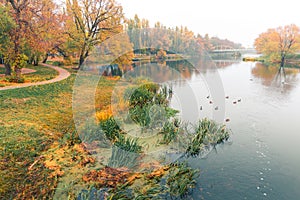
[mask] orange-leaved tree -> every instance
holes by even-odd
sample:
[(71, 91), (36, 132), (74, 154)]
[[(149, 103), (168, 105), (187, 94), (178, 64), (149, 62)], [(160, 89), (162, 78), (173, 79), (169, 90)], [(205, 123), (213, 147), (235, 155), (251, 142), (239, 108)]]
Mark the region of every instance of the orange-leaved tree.
[(6, 69), (6, 75), (11, 75), (11, 71), (12, 69), (18, 79), (20, 78), (21, 68), (25, 66), (28, 58), (37, 64), (40, 55), (43, 54), (53, 48), (59, 41), (62, 24), (59, 18), (59, 13), (54, 2), (45, 0), (36, 1), (26, 0), (0, 0), (0, 5), (3, 10), (3, 14), (10, 18), (13, 23), (9, 26), (10, 20), (1, 21), (7, 23), (4, 27), (11, 27), (5, 32), (6, 40), (5, 45), (2, 45), (2, 53), (4, 56), (4, 62)]
[(30, 19), (31, 29), (31, 33), (27, 37), (27, 44), (30, 58), (30, 62), (37, 66), (41, 58), (45, 62), (49, 53), (59, 46), (63, 44), (65, 41), (66, 36), (64, 34), (64, 29), (63, 24), (64, 16), (58, 7), (59, 6), (52, 1), (46, 0), (40, 0), (32, 6), (34, 7), (31, 12), (27, 14)]
[(7, 11), (12, 19), (15, 25), (8, 30), (7, 35), (8, 40), (4, 50), (4, 62), (6, 70), (6, 75), (11, 75), (11, 69), (13, 68), (14, 72), (16, 73), (17, 77), (20, 77), (21, 70), (22, 66), (17, 64), (22, 63), (23, 65), (25, 60), (20, 59), (26, 57), (22, 53), (22, 49), (24, 48), (25, 42), (25, 36), (29, 29), (29, 24), (27, 18), (28, 8), (30, 4), (28, 0), (17, 0), (19, 1), (13, 0), (1, 0), (0, 2), (2, 6), (4, 6)]
[(285, 62), (288, 55), (294, 54), (296, 52), (300, 50), (300, 29), (296, 25), (292, 24), (291, 25), (281, 26), (277, 28), (269, 29), (265, 32), (260, 34), (258, 38), (256, 39), (254, 44), (257, 51), (270, 58), (271, 61), (280, 62), (280, 68), (284, 67)]

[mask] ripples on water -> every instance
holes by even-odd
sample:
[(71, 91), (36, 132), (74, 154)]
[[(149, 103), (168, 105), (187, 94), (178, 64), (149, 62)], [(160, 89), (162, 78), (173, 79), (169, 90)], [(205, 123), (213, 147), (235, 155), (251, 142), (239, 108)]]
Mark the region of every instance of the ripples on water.
[[(278, 67), (267, 67), (259, 63), (241, 63), (231, 63), (227, 66), (223, 65), (218, 70), (223, 82), (225, 93), (229, 98), (226, 102), (226, 117), (231, 119), (227, 126), (234, 132), (231, 137), (232, 145), (220, 145), (203, 159), (195, 158), (188, 160), (192, 166), (201, 170), (201, 175), (198, 181), (198, 187), (194, 192), (194, 199), (266, 199), (293, 199), (298, 200), (300, 196), (300, 151), (299, 147), (300, 135), (300, 100), (299, 69), (287, 69), (285, 83), (278, 77)], [(191, 71), (190, 77), (180, 84), (174, 84), (175, 92), (179, 93), (189, 87), (195, 91), (197, 104), (203, 107), (202, 111), (197, 110), (197, 117), (212, 117), (213, 108), (206, 98), (209, 91), (205, 82), (205, 73), (195, 74)], [(195, 121), (195, 115), (183, 115), (184, 120)], [(172, 101), (173, 107), (180, 108), (180, 98)], [(241, 102), (235, 105), (231, 101), (241, 97)]]

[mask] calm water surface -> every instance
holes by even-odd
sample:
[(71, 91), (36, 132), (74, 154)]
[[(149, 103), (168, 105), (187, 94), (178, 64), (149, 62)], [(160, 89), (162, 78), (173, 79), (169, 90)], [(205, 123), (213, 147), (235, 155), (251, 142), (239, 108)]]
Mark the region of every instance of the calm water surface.
[[(194, 158), (188, 160), (192, 166), (201, 170), (197, 188), (194, 191), (194, 199), (211, 199), (215, 200), (222, 199), (287, 199), (296, 200), (300, 199), (300, 81), (300, 75), (298, 69), (286, 70), (286, 83), (282, 85), (281, 80), (277, 75), (278, 69), (274, 67), (267, 67), (259, 63), (233, 62), (227, 62), (217, 61), (218, 70), (213, 72), (197, 73), (191, 71), (184, 82), (174, 82), (174, 89), (175, 93), (172, 103), (173, 108), (181, 109), (182, 104), (186, 104), (192, 110), (196, 110), (194, 105), (189, 101), (196, 101), (198, 106), (197, 111), (182, 115), (182, 119), (193, 121), (200, 117), (212, 117), (213, 110), (216, 105), (209, 104), (207, 97), (209, 93), (209, 88), (205, 82), (205, 76), (210, 76), (210, 73), (218, 73), (222, 81), (225, 93), (230, 98), (225, 100), (225, 117), (230, 119), (226, 126), (232, 131), (231, 141), (218, 147), (202, 159)], [(194, 91), (195, 97), (187, 97), (183, 100), (178, 97), (181, 92), (185, 91), (188, 86)], [(236, 104), (232, 103), (240, 99), (242, 100)], [(204, 107), (200, 111), (199, 106)]]

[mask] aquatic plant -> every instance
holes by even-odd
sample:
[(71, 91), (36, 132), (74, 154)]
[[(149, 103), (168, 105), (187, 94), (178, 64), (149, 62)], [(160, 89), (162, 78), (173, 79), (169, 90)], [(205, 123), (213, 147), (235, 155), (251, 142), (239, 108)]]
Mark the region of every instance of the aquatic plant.
[(172, 120), (174, 121), (167, 121), (164, 125), (161, 132), (160, 133), (163, 137), (161, 141), (158, 142), (161, 144), (168, 144), (177, 139), (178, 134), (179, 134), (184, 130), (180, 127), (181, 123), (180, 120), (176, 119)]
[(219, 144), (229, 139), (229, 132), (226, 128), (225, 125), (221, 125), (212, 120), (210, 120), (206, 118), (204, 118), (197, 123), (194, 129), (194, 132), (191, 134), (192, 138), (190, 142), (186, 151), (187, 156), (196, 156), (200, 154), (205, 148)]
[(166, 85), (162, 85), (161, 87), (160, 85), (160, 89), (159, 91), (155, 97), (155, 103), (161, 105), (166, 105), (166, 107), (169, 103), (170, 98), (171, 99), (173, 92), (172, 88)]
[(134, 86), (127, 88), (124, 94), (124, 98), (128, 100), (129, 100), (131, 109), (133, 107), (139, 106), (141, 107), (145, 105), (153, 102), (153, 99), (159, 88), (159, 85), (157, 84), (148, 82), (140, 86)]
[(131, 138), (129, 137), (125, 138), (125, 136), (121, 135), (120, 135), (114, 144), (116, 146), (122, 149), (122, 150), (136, 153), (141, 153), (142, 151), (142, 146), (138, 145), (138, 139)]
[(175, 198), (173, 197), (178, 198), (178, 197), (183, 198), (187, 196), (191, 190), (195, 187), (196, 183), (195, 177), (196, 178), (199, 174), (199, 170), (190, 168), (186, 163), (175, 163), (170, 165), (170, 168), (169, 173), (166, 179), (166, 183), (167, 191), (172, 199)]
[(129, 116), (133, 122), (134, 122), (139, 125), (143, 127), (145, 127), (149, 126), (151, 118), (150, 119), (149, 111), (150, 107), (146, 105), (142, 107), (140, 107), (138, 106), (130, 108), (129, 112)]
[(134, 190), (135, 198), (133, 199), (140, 200), (144, 200), (148, 199), (161, 200), (163, 199), (163, 194), (165, 193), (164, 191), (164, 187), (158, 183), (156, 183), (152, 181), (150, 182), (148, 181), (147, 183), (142, 185), (139, 187), (134, 188)]
[[(83, 200), (92, 199), (113, 199), (117, 200), (121, 199), (126, 200), (132, 199), (141, 200), (152, 199), (156, 200), (169, 199), (186, 199), (196, 184), (196, 178), (199, 174), (199, 170), (193, 169), (186, 164), (177, 162), (171, 164), (150, 172), (131, 174), (130, 173), (107, 167), (98, 172), (92, 172), (86, 175), (91, 180), (96, 181), (94, 183), (99, 190), (98, 190), (93, 187), (88, 190), (82, 190), (79, 194), (77, 199)], [(134, 182), (134, 181), (142, 177), (142, 181)], [(133, 182), (128, 180), (134, 177)], [(109, 180), (104, 180), (106, 176)], [(117, 183), (114, 179), (119, 180)], [(110, 175), (108, 171), (112, 171)], [(111, 189), (104, 189), (108, 187)]]
[(139, 145), (137, 139), (135, 139), (121, 135), (119, 135), (113, 146), (112, 151), (112, 155), (109, 160), (108, 166), (118, 168), (122, 167), (131, 168), (136, 167), (138, 163), (137, 162), (139, 157), (142, 152), (142, 146)]
[(108, 192), (109, 193), (107, 199), (112, 200), (130, 200), (134, 199), (134, 197), (132, 189), (130, 189), (129, 190), (128, 185), (120, 185), (115, 188), (110, 189)]
[[(172, 90), (166, 86), (161, 86), (158, 84), (150, 82), (145, 82), (140, 86), (132, 86), (126, 89), (124, 93), (124, 99), (128, 101), (129, 109), (129, 115), (127, 119), (131, 119), (135, 123), (139, 125), (144, 128), (151, 129), (158, 128), (162, 128), (164, 122), (168, 119), (176, 115), (177, 112), (174, 109), (168, 108), (169, 100), (170, 95), (171, 97)], [(128, 122), (131, 120), (125, 120)]]
[(102, 189), (98, 190), (94, 187), (92, 187), (88, 190), (82, 190), (77, 196), (77, 200), (92, 200), (105, 199), (106, 195), (106, 189)]

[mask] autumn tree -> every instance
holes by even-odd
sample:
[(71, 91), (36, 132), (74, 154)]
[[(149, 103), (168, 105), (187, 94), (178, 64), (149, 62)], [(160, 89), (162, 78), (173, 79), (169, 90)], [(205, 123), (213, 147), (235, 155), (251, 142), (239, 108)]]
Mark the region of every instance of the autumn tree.
[[(143, 38), (142, 37), (142, 20), (137, 16), (139, 15), (135, 15), (133, 19), (130, 19), (126, 21), (127, 23), (127, 25), (126, 29), (128, 34), (130, 38), (130, 40), (133, 44), (134, 45), (134, 49), (140, 49), (144, 47), (145, 47), (142, 43)], [(148, 40), (148, 38), (145, 38), (143, 39)]]
[(204, 39), (203, 37), (204, 50), (205, 48), (208, 52), (209, 51), (213, 49), (213, 46), (210, 40), (210, 38), (208, 34), (205, 34)]
[[(11, 41), (10, 40), (9, 34), (14, 28), (15, 30), (15, 24), (11, 16), (9, 15), (8, 10), (4, 5), (0, 5), (0, 14), (1, 12), (0, 19), (0, 55), (3, 56), (7, 57), (8, 55), (7, 49), (12, 45)], [(5, 62), (5, 69), (6, 67), (5, 73), (6, 75), (10, 75), (11, 73), (11, 68), (8, 62)]]
[(102, 42), (113, 34), (121, 32), (123, 28), (121, 24), (122, 22), (123, 14), (122, 7), (113, 0), (67, 0), (66, 3), (67, 10), (66, 31), (71, 40), (73, 46), (77, 47), (79, 56), (78, 70), (89, 55), (90, 52), (94, 47)]
[(30, 59), (30, 63), (37, 65), (42, 58), (44, 63), (45, 62), (49, 53), (59, 46), (65, 41), (63, 25), (62, 24), (64, 15), (59, 11), (58, 6), (54, 2), (47, 0), (40, 0), (34, 7), (36, 11), (28, 14), (30, 18), (31, 28), (31, 33), (27, 37), (27, 43), (29, 47), (28, 51), (31, 53), (29, 53)]
[(123, 71), (123, 69), (131, 65), (132, 64), (132, 60), (134, 57), (133, 49), (133, 45), (130, 41), (128, 34), (125, 32), (116, 35), (115, 36), (104, 42), (100, 45), (96, 47), (95, 51), (92, 52), (95, 54), (94, 58), (94, 63), (96, 59), (100, 59), (98, 62), (104, 61), (105, 62), (109, 61), (113, 63), (113, 64), (117, 64), (122, 71)]
[(11, 68), (12, 66), (15, 72), (18, 77), (20, 76), (21, 66), (18, 66), (17, 64), (23, 56), (21, 56), (22, 52), (22, 48), (24, 48), (24, 43), (25, 33), (30, 30), (29, 29), (26, 13), (28, 13), (29, 1), (27, 0), (6, 0), (8, 1), (1, 0), (0, 3), (6, 8), (9, 13), (9, 16), (13, 19), (15, 26), (9, 29), (7, 33), (9, 45), (6, 46), (4, 54), (4, 62), (6, 70), (6, 75), (11, 75)]
[(241, 45), (230, 41), (226, 39), (225, 40), (214, 37), (210, 38), (207, 33), (203, 38), (199, 33), (196, 37), (194, 32), (183, 26), (173, 28), (169, 28), (158, 22), (154, 23), (154, 28), (150, 28), (148, 20), (139, 18), (136, 14), (133, 19), (126, 20), (126, 30), (129, 36), (130, 40), (134, 46), (135, 53), (148, 54), (155, 54), (161, 49), (169, 53), (175, 53), (187, 55), (194, 57), (196, 57), (203, 52), (204, 49), (208, 51), (213, 50), (213, 43), (216, 45), (229, 44), (234, 47), (241, 47)]
[(6, 27), (5, 34), (1, 34), (5, 38), (5, 42), (1, 43), (2, 53), (4, 56), (4, 62), (6, 70), (6, 75), (11, 75), (11, 69), (16, 74), (16, 78), (20, 79), (21, 68), (25, 66), (28, 59), (33, 61), (37, 65), (41, 55), (46, 53), (56, 45), (59, 40), (58, 38), (62, 36), (59, 26), (63, 25), (62, 24), (58, 17), (59, 13), (56, 5), (52, 1), (42, 0), (38, 1), (24, 0), (0, 0), (0, 4), (3, 8), (3, 13), (2, 17), (11, 20), (1, 20), (1, 27)]
[(280, 62), (280, 68), (284, 67), (285, 62), (288, 55), (292, 54), (299, 50), (300, 50), (300, 32), (299, 27), (293, 24), (289, 25), (287, 25), (283, 27), (282, 26), (274, 29), (269, 29), (265, 32), (260, 34), (258, 38), (255, 41), (255, 47), (258, 52), (264, 54), (264, 55), (269, 57), (271, 60)]

